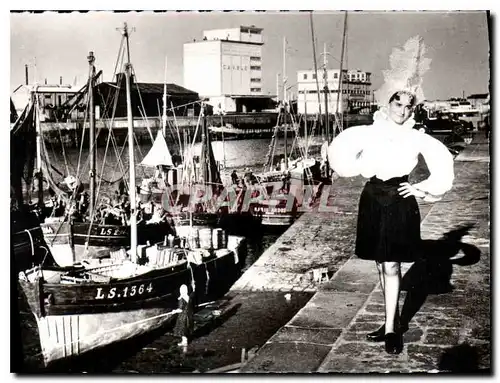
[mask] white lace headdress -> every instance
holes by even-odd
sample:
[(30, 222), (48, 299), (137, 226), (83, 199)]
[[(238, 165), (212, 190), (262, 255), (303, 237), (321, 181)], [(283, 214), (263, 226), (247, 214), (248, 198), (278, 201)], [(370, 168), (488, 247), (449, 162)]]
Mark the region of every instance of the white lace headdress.
[(383, 70), (384, 83), (375, 93), (375, 97), (379, 106), (387, 106), (390, 98), (393, 94), (399, 91), (403, 91), (411, 93), (416, 97), (416, 101), (415, 105), (426, 99), (422, 89), (423, 76), (430, 67), (431, 58), (423, 58), (426, 50), (423, 40), (420, 36), (415, 36), (406, 41), (402, 49), (394, 48), (390, 57), (390, 69)]

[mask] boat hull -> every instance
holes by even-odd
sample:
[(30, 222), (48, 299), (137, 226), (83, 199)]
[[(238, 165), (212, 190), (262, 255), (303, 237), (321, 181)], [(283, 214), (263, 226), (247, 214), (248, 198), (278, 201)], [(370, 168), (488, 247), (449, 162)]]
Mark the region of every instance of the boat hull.
[(280, 214), (264, 213), (261, 217), (261, 224), (264, 226), (283, 226), (283, 227), (292, 225), (296, 218), (296, 214)]
[(170, 267), (155, 269), (145, 274), (124, 279), (101, 283), (62, 284), (45, 282), (51, 277), (38, 278), (34, 281), (20, 279), (19, 283), (37, 322), (45, 365), (67, 358), (75, 356), (147, 333), (167, 324), (174, 318), (172, 311), (178, 307), (178, 294), (180, 285), (195, 286), (194, 303), (198, 304), (212, 300), (223, 295), (240, 275), (242, 262), (238, 255), (246, 245), (243, 239), (234, 242), (235, 250), (222, 249), (199, 264), (186, 262)]
[[(129, 246), (130, 242), (130, 227), (121, 225), (94, 225), (84, 222), (56, 222), (54, 223), (44, 223), (40, 224), (45, 240), (57, 264), (61, 266), (68, 266), (87, 258), (95, 258), (108, 257), (111, 250)], [(172, 226), (166, 222), (162, 222), (151, 224), (143, 224), (138, 226), (138, 244), (141, 245), (162, 241), (169, 234), (173, 234)]]
[(40, 226), (29, 228), (13, 233), (11, 237), (14, 261), (16, 270), (21, 271), (33, 266), (33, 264), (39, 264), (42, 260), (46, 252), (39, 251), (40, 247), (44, 242), (44, 238)]
[(168, 324), (173, 319), (172, 310), (161, 308), (152, 308), (122, 312), (75, 315), (51, 315), (44, 317), (36, 318), (45, 365), (64, 359), (78, 356), (87, 352), (138, 336)]

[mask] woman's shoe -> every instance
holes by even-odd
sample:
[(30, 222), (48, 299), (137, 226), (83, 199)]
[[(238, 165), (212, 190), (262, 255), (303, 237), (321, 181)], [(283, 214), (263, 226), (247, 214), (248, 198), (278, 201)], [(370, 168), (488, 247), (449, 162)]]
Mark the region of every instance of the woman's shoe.
[(373, 342), (381, 342), (385, 340), (385, 324), (378, 329), (374, 331), (367, 334), (366, 337), (368, 341)]
[(402, 352), (403, 348), (403, 338), (402, 334), (398, 332), (399, 333), (390, 332), (392, 333), (389, 333), (385, 334), (385, 349), (387, 353), (392, 354), (399, 354)]

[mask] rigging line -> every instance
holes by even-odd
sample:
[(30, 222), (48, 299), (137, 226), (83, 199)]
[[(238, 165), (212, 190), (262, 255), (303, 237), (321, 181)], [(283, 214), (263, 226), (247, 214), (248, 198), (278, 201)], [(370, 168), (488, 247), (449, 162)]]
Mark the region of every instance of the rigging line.
[[(197, 123), (194, 134), (192, 143), (189, 147), (190, 160), (185, 162), (187, 163), (183, 166), (183, 183), (185, 179), (184, 175), (185, 173), (187, 178), (188, 168), (188, 167), (192, 168), (192, 172), (196, 179), (196, 166), (194, 162), (194, 147), (198, 131), (200, 124), (203, 111), (204, 110), (200, 110)], [(187, 180), (189, 184), (191, 184), (191, 180)], [(190, 178), (192, 178), (192, 174), (190, 174)]]
[(114, 69), (113, 76), (116, 76), (119, 63), (120, 61), (120, 69), (123, 65), (123, 58), (124, 52), (123, 45), (124, 47), (125, 36), (122, 36), (117, 56), (117, 60), (116, 60)]
[[(114, 181), (105, 181), (109, 183), (116, 183), (118, 180), (123, 179), (123, 174), (126, 174), (125, 168), (121, 159), (125, 146), (122, 148), (121, 152), (118, 151), (118, 146), (116, 140), (114, 136), (112, 127), (114, 126), (114, 118), (118, 102), (119, 96), (120, 87), (117, 87), (114, 93), (114, 99), (111, 121), (107, 123), (104, 118), (100, 121), (103, 123), (103, 128), (99, 129), (98, 136), (101, 129), (108, 129), (108, 134), (112, 137), (107, 139), (107, 145), (109, 145), (109, 141), (111, 140), (117, 161), (117, 162), (113, 171), (113, 174), (116, 174), (116, 168), (119, 167), (121, 171), (122, 176)], [(99, 93), (104, 102), (104, 97), (100, 91)], [(112, 97), (112, 93), (108, 94), (108, 99)], [(108, 110), (106, 109), (104, 113), (107, 114)], [(127, 141), (127, 136), (125, 139), (125, 144)], [(105, 158), (102, 160), (105, 161)]]
[(316, 84), (318, 99), (318, 106), (319, 114), (321, 114), (321, 102), (319, 85), (318, 76), (317, 62), (316, 51), (316, 44), (314, 32), (313, 19), (313, 15), (312, 10), (309, 15), (310, 15), (310, 25), (312, 41), (313, 56), (313, 60), (316, 80)]
[[(103, 159), (101, 167), (101, 173), (99, 174), (104, 174), (105, 159), (106, 159), (107, 152), (109, 145), (110, 136), (108, 134), (107, 142)], [(93, 214), (90, 218), (91, 218), (91, 222), (89, 226), (89, 230), (87, 235), (87, 239), (89, 238), (92, 227), (95, 217), (96, 216), (98, 207), (94, 209)], [(96, 200), (97, 200), (100, 194), (100, 192), (103, 180), (103, 177), (98, 177), (98, 185), (95, 196)], [(87, 162), (88, 163), (89, 162), (89, 158), (88, 157)], [(99, 133), (100, 132), (95, 136), (97, 137)], [(87, 247), (84, 248), (87, 249)]]
[(83, 125), (82, 126), (82, 134), (78, 159), (77, 168), (77, 179), (79, 178), (81, 162), (81, 155), (82, 157), (85, 135), (85, 122), (87, 121), (88, 113), (88, 105), (89, 101), (87, 97), (87, 107), (85, 108)]
[(138, 109), (138, 110), (141, 115), (141, 116), (146, 123), (146, 127), (150, 136), (151, 142), (151, 144), (154, 144), (154, 138), (151, 130), (149, 126), (149, 122), (146, 115), (145, 115), (139, 106)]
[[(108, 151), (110, 138), (112, 133), (111, 128), (108, 137), (107, 142), (103, 159), (101, 169), (101, 174), (104, 174), (104, 169), (106, 156)], [(94, 223), (95, 219), (97, 215), (97, 209), (94, 209), (93, 214), (91, 217), (91, 223), (90, 221), (89, 229), (87, 235), (87, 239), (86, 243), (88, 243), (92, 227)], [(102, 176), (99, 180), (96, 196), (96, 200), (98, 196), (99, 196), (102, 183)], [(101, 203), (99, 203), (99, 208), (101, 205)], [(87, 251), (87, 244), (85, 248)]]
[(269, 150), (267, 155), (271, 157), (267, 158), (266, 156), (266, 164), (267, 166), (267, 161), (269, 161), (269, 171), (273, 171), (272, 170), (274, 163), (274, 159), (276, 147), (276, 143), (278, 136), (280, 124), (280, 117), (283, 118), (283, 116), (281, 112), (281, 108), (280, 107), (278, 114), (277, 121), (274, 130), (270, 145), (269, 146)]
[(179, 151), (181, 155), (181, 161), (184, 161), (184, 155), (182, 145), (179, 128), (176, 117), (175, 108), (174, 110), (172, 101), (170, 101), (172, 106), (172, 111), (174, 119), (175, 129), (177, 133), (177, 137), (179, 142)]
[[(61, 128), (60, 130), (59, 124), (56, 124), (58, 132), (61, 145), (62, 149), (62, 153), (66, 170), (66, 174), (69, 175), (70, 173), (68, 164), (66, 156), (65, 147), (64, 143), (62, 139)], [(56, 122), (58, 122), (57, 119), (56, 117)]]
[[(144, 155), (140, 147), (136, 134), (134, 134), (133, 137), (134, 137), (134, 141), (136, 145), (135, 144), (135, 149), (138, 150), (141, 157), (142, 158), (144, 158)], [(146, 175), (145, 168), (142, 166), (140, 167), (142, 172), (143, 177), (147, 176)], [(129, 160), (130, 162), (130, 159)]]
[[(128, 170), (126, 170), (122, 160), (121, 160), (126, 144), (128, 140), (128, 136), (125, 137), (124, 144), (120, 152), (118, 152), (118, 146), (112, 129), (108, 124), (108, 136), (106, 144), (106, 152), (103, 158), (103, 165), (105, 164), (106, 160), (107, 151), (109, 147), (110, 140), (115, 152), (115, 156), (117, 162), (113, 170), (113, 177), (117, 172), (117, 168), (119, 167), (122, 175), (114, 181), (105, 180), (102, 176), (101, 179), (110, 184), (114, 184), (120, 180), (124, 179), (124, 175), (127, 174)], [(103, 174), (105, 173), (100, 173)]]
[[(203, 102), (200, 100), (196, 100), (191, 102), (179, 105), (174, 107), (172, 101), (171, 103), (172, 107), (167, 109), (167, 111), (175, 111), (173, 110), (178, 109), (191, 105), (196, 104), (200, 104)], [(172, 97), (171, 95), (170, 97)]]
[(159, 119), (161, 115), (161, 111), (159, 103), (159, 99), (156, 100), (156, 101), (158, 113)]
[(145, 118), (147, 129), (150, 135), (151, 141), (151, 143), (154, 143), (154, 138), (149, 125), (149, 121), (147, 117), (143, 101), (138, 82), (137, 83), (137, 78), (135, 70), (133, 66), (131, 66), (132, 75), (134, 76), (134, 84), (137, 90), (138, 96), (139, 94), (140, 106), (142, 107), (142, 111), (138, 106), (139, 111), (143, 117), (143, 119), (145, 115)]
[[(114, 121), (116, 113), (118, 102), (121, 84), (118, 85), (120, 86), (116, 89), (114, 103), (113, 107), (111, 123), (108, 127), (112, 136), (111, 138), (115, 152), (115, 156), (117, 157), (118, 163), (116, 163), (120, 166), (121, 174), (128, 174), (128, 169), (126, 170), (122, 160), (121, 159), (127, 143), (128, 139), (128, 134), (125, 138), (124, 144), (120, 153), (118, 153), (118, 145), (114, 136), (113, 131)], [(128, 189), (128, 182), (125, 178), (125, 184)]]

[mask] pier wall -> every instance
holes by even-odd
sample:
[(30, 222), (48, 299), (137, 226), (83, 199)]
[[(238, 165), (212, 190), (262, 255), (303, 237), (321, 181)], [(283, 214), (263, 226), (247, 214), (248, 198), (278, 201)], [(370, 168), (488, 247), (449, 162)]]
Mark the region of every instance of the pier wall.
[[(270, 138), (278, 121), (278, 113), (248, 113), (246, 114), (214, 115), (206, 117), (207, 127), (219, 127), (224, 126), (230, 128), (226, 133), (210, 132), (212, 140), (232, 139)], [(88, 145), (88, 121), (72, 121), (70, 122), (42, 122), (41, 126), (45, 141), (54, 147), (61, 146), (79, 148), (83, 137), (84, 145)], [(196, 129), (200, 119), (196, 116), (182, 116), (176, 117), (168, 116), (167, 121), (167, 142), (177, 142), (177, 134), (174, 130), (174, 125), (179, 128), (181, 139), (185, 133), (191, 140), (194, 136), (196, 141), (201, 141), (201, 127)], [(128, 133), (126, 118), (117, 118), (113, 119), (100, 119), (96, 121), (96, 128), (98, 132), (97, 147), (105, 146), (108, 139), (109, 129), (113, 130), (114, 137), (119, 145), (124, 143)], [(160, 117), (151, 117), (153, 118), (134, 119), (134, 130), (138, 144), (151, 144), (158, 131), (162, 126), (162, 121)], [(348, 115), (344, 123), (346, 127), (351, 126), (371, 123), (373, 118), (369, 115)], [(309, 133), (314, 123), (313, 116), (308, 116)], [(325, 129), (316, 123), (315, 133), (320, 134)], [(304, 135), (304, 125), (302, 122), (299, 127), (299, 134)], [(278, 132), (278, 136), (284, 136), (284, 130), (282, 129)], [(335, 119), (331, 118), (329, 122), (333, 125)], [(292, 123), (289, 117), (286, 122)]]

